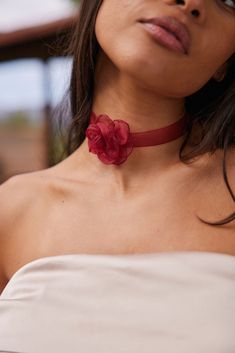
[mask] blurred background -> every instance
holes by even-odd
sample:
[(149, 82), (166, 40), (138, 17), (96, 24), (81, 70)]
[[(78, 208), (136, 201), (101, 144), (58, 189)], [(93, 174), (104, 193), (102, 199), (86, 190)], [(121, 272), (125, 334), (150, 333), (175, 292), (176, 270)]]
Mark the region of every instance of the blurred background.
[(58, 163), (61, 159), (61, 140), (57, 130), (56, 113), (69, 85), (71, 66), (71, 58), (66, 55), (66, 46), (79, 10), (79, 1), (65, 0), (0, 0), (0, 7), (0, 183), (17, 174), (43, 169)]

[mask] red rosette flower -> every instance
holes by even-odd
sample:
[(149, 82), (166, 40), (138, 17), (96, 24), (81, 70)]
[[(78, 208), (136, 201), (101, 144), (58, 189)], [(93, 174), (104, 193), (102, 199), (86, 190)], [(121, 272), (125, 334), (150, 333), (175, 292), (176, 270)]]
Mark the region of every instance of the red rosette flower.
[(122, 120), (113, 120), (107, 115), (102, 115), (96, 116), (93, 112), (91, 116), (91, 121), (86, 131), (86, 136), (88, 139), (89, 152), (96, 154), (101, 161), (106, 164), (113, 164), (117, 165), (121, 164), (126, 161), (133, 149), (133, 144), (130, 132), (129, 124)]

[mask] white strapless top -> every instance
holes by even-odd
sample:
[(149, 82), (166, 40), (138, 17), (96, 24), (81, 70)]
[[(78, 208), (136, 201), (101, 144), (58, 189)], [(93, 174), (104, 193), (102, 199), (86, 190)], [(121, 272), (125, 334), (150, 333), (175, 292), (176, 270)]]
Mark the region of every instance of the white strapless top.
[(34, 260), (20, 268), (13, 276), (0, 296), (0, 352), (35, 353), (235, 353), (235, 257), (230, 255), (206, 252), (183, 251), (152, 254), (112, 255), (70, 254), (46, 257)]

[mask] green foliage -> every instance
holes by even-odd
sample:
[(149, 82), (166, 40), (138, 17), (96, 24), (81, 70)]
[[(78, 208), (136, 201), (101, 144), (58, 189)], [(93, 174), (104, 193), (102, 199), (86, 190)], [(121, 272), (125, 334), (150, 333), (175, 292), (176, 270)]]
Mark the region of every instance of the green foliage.
[(32, 127), (33, 125), (33, 123), (27, 114), (23, 112), (14, 112), (16, 113), (12, 113), (11, 115), (4, 119), (0, 120), (0, 127), (19, 128)]
[(80, 0), (69, 0), (71, 1), (75, 4), (79, 4), (80, 2)]

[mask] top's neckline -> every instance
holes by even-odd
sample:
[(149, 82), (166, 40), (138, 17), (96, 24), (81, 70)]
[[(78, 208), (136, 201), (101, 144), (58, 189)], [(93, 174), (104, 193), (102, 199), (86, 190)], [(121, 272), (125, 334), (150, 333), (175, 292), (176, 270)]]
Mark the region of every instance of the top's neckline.
[(115, 260), (120, 259), (126, 260), (151, 259), (157, 258), (158, 259), (163, 259), (171, 257), (178, 257), (183, 256), (187, 257), (192, 256), (199, 256), (204, 257), (208, 256), (212, 258), (214, 257), (224, 259), (235, 260), (235, 256), (226, 253), (222, 253), (206, 251), (197, 251), (194, 250), (190, 251), (166, 251), (154, 253), (145, 253), (123, 254), (102, 254), (80, 253), (73, 253), (63, 254), (48, 256), (41, 257), (33, 260), (25, 264), (18, 269), (14, 273), (9, 280), (8, 283), (20, 272), (35, 264), (40, 263), (44, 261), (48, 262), (55, 260), (59, 260), (65, 258), (81, 258), (85, 259), (85, 258)]
[(30, 263), (31, 263), (38, 260), (50, 259), (64, 257), (84, 257), (84, 256), (88, 257), (92, 257), (115, 258), (127, 258), (133, 259), (141, 257), (141, 258), (146, 257), (146, 258), (153, 257), (162, 257), (186, 255), (187, 257), (189, 254), (198, 255), (205, 255), (214, 256), (227, 257), (235, 259), (235, 255), (231, 255), (231, 254), (210, 251), (184, 250), (179, 250), (177, 251), (165, 251), (142, 253), (122, 254), (92, 253), (69, 253), (54, 255), (47, 256), (41, 257), (31, 261)]

